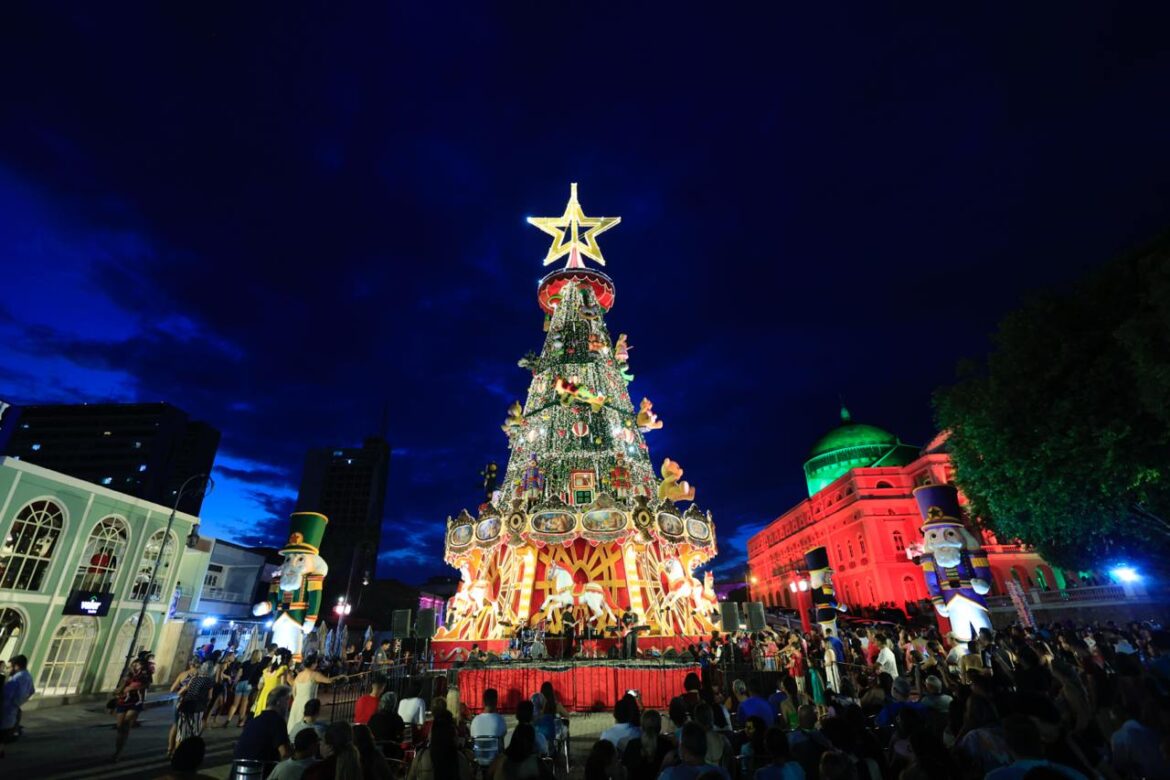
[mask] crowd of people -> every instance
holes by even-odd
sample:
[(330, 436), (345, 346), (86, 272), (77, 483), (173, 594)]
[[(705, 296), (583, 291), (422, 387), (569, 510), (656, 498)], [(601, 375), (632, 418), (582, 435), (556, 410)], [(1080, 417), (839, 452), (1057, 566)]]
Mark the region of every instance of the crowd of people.
[[(698, 665), (664, 712), (643, 708), (636, 693), (627, 693), (614, 704), (613, 723), (592, 746), (584, 766), (586, 780), (921, 780), (925, 778), (1170, 780), (1170, 639), (1157, 624), (1103, 624), (982, 629), (969, 644), (931, 628), (874, 627), (715, 634), (680, 653)], [(344, 656), (328, 666), (311, 655), (295, 666), (289, 652), (271, 645), (242, 659), (232, 652), (198, 654), (170, 684), (177, 696), (167, 751), (176, 777), (195, 778), (204, 752), (203, 727), (239, 729), (233, 758), (256, 765), (275, 780), (327, 778), (331, 780), (472, 780), (541, 780), (568, 766), (568, 715), (549, 681), (520, 702), (509, 730), (494, 689), (483, 691), (481, 713), (472, 714), (445, 676), (432, 677), (425, 696), (419, 683), (385, 674), (388, 665), (373, 647), (368, 666), (359, 654), (352, 663), (372, 670), (350, 685), (369, 685), (349, 716), (327, 723), (317, 689), (341, 681), (352, 665)], [(115, 756), (120, 755), (155, 680), (153, 657), (143, 652), (130, 663), (109, 706), (116, 718)], [(20, 726), (20, 707), (34, 692), (25, 657), (12, 658), (0, 701), (0, 740), (9, 740)]]
[(751, 778), (755, 780), (917, 780), (948, 778), (1001, 780), (1057, 778), (1123, 780), (1170, 779), (1170, 644), (1167, 633), (1153, 624), (1057, 625), (981, 632), (967, 645), (931, 629), (863, 630), (785, 631), (713, 637), (691, 649), (702, 665), (702, 674), (688, 675), (684, 691), (670, 703), (667, 730), (658, 711), (639, 712), (637, 698), (625, 695), (614, 709), (615, 724), (594, 746), (586, 766), (586, 780)]

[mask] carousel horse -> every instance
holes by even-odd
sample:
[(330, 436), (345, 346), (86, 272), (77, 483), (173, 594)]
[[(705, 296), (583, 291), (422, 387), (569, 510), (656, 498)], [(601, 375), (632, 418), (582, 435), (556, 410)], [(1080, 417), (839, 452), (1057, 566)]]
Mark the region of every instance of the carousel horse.
[(448, 623), (453, 622), (464, 616), (477, 614), (484, 609), (488, 598), (489, 585), (486, 580), (473, 580), (468, 566), (465, 562), (460, 566), (461, 580), (456, 593), (450, 601)]
[(546, 614), (553, 609), (559, 610), (576, 606), (583, 606), (590, 612), (589, 622), (597, 622), (602, 616), (606, 616), (610, 622), (617, 622), (616, 612), (603, 586), (596, 583), (586, 583), (578, 588), (570, 571), (558, 563), (549, 563), (547, 579), (551, 585), (550, 592), (544, 599), (544, 608)]

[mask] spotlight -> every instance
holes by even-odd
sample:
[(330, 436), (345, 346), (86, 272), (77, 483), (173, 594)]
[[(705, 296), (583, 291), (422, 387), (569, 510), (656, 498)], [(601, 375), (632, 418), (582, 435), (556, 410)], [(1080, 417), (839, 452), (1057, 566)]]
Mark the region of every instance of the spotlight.
[(212, 627), (218, 622), (216, 617), (210, 616), (203, 619), (202, 623), (203, 627)]
[(1113, 568), (1111, 571), (1112, 576), (1118, 581), (1124, 583), (1133, 583), (1138, 581), (1142, 578), (1134, 567), (1126, 565), (1121, 565)]

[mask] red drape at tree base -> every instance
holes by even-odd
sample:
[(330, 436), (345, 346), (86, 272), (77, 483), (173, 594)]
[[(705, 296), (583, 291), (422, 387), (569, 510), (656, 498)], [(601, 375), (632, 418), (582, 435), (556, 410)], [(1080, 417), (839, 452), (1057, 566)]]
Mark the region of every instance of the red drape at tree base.
[(546, 680), (551, 682), (559, 702), (569, 711), (578, 712), (611, 710), (618, 699), (629, 690), (638, 690), (640, 706), (665, 712), (672, 698), (683, 694), (683, 681), (688, 673), (700, 673), (699, 665), (657, 665), (645, 666), (591, 665), (580, 664), (569, 668), (529, 665), (504, 668), (459, 669), (458, 680), (461, 702), (477, 713), (482, 710), (483, 691), (494, 687), (499, 695), (499, 709), (503, 712), (513, 712), (520, 701), (532, 697)]

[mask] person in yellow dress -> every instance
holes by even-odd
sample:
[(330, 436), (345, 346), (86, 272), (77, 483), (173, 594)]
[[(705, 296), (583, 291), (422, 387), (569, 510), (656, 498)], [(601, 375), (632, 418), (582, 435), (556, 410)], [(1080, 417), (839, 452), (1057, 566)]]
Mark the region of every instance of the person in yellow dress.
[(268, 696), (271, 691), (281, 685), (291, 685), (291, 677), (289, 673), (291, 658), (291, 651), (281, 648), (276, 651), (269, 667), (264, 670), (258, 693), (252, 711), (254, 716), (258, 716), (265, 711)]

